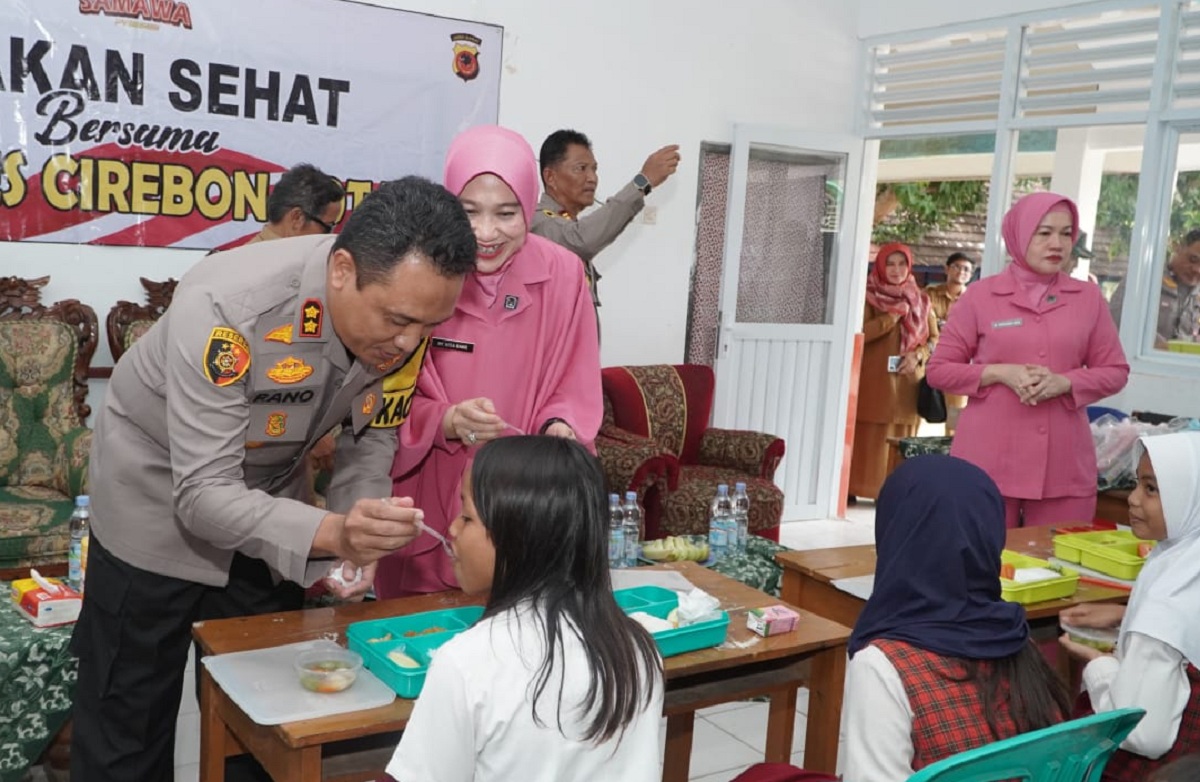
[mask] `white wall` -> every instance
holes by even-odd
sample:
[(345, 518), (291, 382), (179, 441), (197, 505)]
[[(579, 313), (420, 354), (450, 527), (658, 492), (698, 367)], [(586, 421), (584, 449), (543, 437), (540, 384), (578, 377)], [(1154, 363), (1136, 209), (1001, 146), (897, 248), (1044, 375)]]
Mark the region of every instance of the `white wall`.
[(1054, 8), (1093, 4), (1086, 0), (1063, 1), (1043, 0), (949, 0), (860, 0), (859, 37), (866, 38), (886, 34), (952, 25), (967, 22), (1022, 14)]

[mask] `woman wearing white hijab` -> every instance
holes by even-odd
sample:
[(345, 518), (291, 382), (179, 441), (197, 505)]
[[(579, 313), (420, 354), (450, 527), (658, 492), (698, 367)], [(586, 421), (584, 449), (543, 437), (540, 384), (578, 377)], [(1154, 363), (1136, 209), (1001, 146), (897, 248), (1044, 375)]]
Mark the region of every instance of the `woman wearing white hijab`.
[(1200, 649), (1200, 432), (1191, 431), (1141, 438), (1135, 449), (1138, 485), (1129, 497), (1131, 528), (1139, 538), (1160, 541), (1147, 558), (1123, 614), (1120, 606), (1078, 606), (1063, 612), (1061, 618), (1069, 624), (1096, 627), (1121, 625), (1115, 655), (1104, 654), (1063, 637), (1059, 641), (1075, 656), (1089, 661), (1083, 672), (1084, 686), (1095, 712), (1127, 707), (1142, 707), (1147, 713), (1104, 770), (1103, 780), (1145, 780), (1154, 769), (1188, 753), (1200, 751)]

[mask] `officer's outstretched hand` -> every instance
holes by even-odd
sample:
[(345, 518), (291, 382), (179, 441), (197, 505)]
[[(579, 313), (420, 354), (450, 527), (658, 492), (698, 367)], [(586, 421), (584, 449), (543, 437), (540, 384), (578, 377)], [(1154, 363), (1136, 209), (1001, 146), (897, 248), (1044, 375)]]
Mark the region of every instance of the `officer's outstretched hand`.
[(412, 541), (419, 531), (415, 523), (423, 519), (423, 512), (413, 507), (412, 498), (386, 498), (382, 499), (359, 499), (346, 515), (329, 514), (323, 519), (313, 543), (313, 552), (319, 555), (333, 555), (363, 566), (376, 561)]
[(646, 160), (640, 172), (648, 179), (652, 187), (658, 187), (670, 176), (675, 173), (681, 159), (678, 145), (668, 145), (652, 153)]

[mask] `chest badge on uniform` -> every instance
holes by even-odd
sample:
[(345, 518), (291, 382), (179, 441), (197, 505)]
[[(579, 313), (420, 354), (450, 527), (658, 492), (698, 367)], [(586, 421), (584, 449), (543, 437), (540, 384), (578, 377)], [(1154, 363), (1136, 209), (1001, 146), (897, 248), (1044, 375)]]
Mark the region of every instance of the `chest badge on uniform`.
[(372, 415), (377, 399), (376, 393), (372, 392), (365, 397), (362, 404), (361, 411), (363, 415)]
[(287, 414), (283, 412), (274, 412), (267, 415), (265, 430), (265, 434), (272, 437), (278, 437), (286, 434), (286, 424)]
[(505, 295), (504, 308), (507, 310), (516, 310), (519, 303), (519, 298), (514, 295)]
[(292, 356), (280, 361), (266, 372), (267, 377), (277, 383), (284, 384), (290, 384), (300, 382), (313, 374), (315, 368)]
[(272, 330), (265, 335), (264, 340), (271, 342), (278, 342), (291, 345), (293, 337), (293, 324), (287, 324)]
[(217, 386), (228, 386), (238, 381), (249, 369), (251, 358), (246, 340), (234, 329), (223, 327), (215, 327), (210, 333), (205, 352), (203, 369), (206, 377)]
[(301, 337), (314, 338), (319, 338), (322, 332), (323, 316), (323, 306), (321, 300), (314, 298), (308, 298), (305, 302), (302, 309), (301, 328)]

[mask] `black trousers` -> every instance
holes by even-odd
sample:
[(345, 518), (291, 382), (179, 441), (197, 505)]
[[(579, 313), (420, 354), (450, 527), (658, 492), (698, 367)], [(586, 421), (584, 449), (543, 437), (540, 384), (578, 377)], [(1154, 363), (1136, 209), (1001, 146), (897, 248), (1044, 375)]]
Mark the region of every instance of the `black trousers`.
[[(71, 778), (88, 782), (166, 782), (174, 778), (175, 729), (193, 623), (202, 619), (231, 617), (302, 608), (304, 588), (289, 582), (274, 583), (269, 570), (262, 561), (235, 554), (227, 587), (218, 588), (144, 571), (116, 558), (93, 534), (89, 548), (88, 575), (82, 612), (71, 639), (71, 649), (80, 662), (72, 720)], [(231, 768), (232, 776), (239, 776), (237, 768)]]

